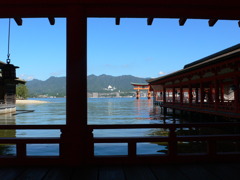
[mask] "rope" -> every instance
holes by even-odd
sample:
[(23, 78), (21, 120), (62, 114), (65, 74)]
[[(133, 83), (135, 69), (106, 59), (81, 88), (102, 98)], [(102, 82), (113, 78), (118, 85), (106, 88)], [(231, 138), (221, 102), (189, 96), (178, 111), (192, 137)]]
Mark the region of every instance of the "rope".
[(11, 32), (10, 34), (11, 30), (11, 18), (9, 18), (8, 32), (8, 47), (7, 60), (6, 59), (7, 63), (8, 65), (10, 62), (10, 38)]

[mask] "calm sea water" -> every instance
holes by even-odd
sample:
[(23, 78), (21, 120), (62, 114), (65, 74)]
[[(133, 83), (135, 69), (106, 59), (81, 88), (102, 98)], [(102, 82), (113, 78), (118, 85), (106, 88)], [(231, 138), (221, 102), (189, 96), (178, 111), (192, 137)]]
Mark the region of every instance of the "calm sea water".
[[(152, 100), (142, 99), (137, 100), (133, 98), (88, 98), (88, 124), (140, 124), (163, 123), (164, 120), (167, 123), (172, 123), (172, 118), (166, 120), (161, 116), (159, 107), (153, 105)], [(17, 105), (17, 112), (13, 114), (0, 115), (0, 124), (66, 124), (66, 98), (57, 98), (51, 99), (47, 99), (37, 99), (51, 102), (52, 103), (40, 104), (35, 104)], [(59, 137), (60, 133), (58, 130), (0, 130), (0, 137)], [(127, 136), (147, 136), (155, 134), (160, 131), (157, 129), (142, 129), (138, 130), (136, 129), (128, 130), (94, 130), (94, 136), (114, 136), (114, 137), (118, 136), (122, 137)], [(95, 144), (95, 155), (113, 155), (127, 154), (127, 144), (123, 143), (120, 144), (116, 143), (110, 144)], [(35, 144), (27, 145), (27, 155), (58, 155), (59, 149), (58, 145), (53, 145), (45, 144), (41, 145)], [(151, 154), (159, 154), (159, 151), (165, 149), (165, 145), (159, 145), (155, 143), (137, 143), (138, 150), (138, 154), (150, 153)], [(12, 155), (16, 154), (15, 145), (0, 145), (0, 153), (5, 154)], [(34, 112), (29, 112), (27, 113), (20, 110), (34, 110)]]

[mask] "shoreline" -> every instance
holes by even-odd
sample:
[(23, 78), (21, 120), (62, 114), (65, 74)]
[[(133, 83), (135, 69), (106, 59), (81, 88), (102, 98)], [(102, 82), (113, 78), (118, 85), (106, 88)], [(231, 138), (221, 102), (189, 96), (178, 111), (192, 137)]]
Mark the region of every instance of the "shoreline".
[(16, 100), (16, 104), (38, 104), (49, 103), (51, 102), (46, 101), (36, 100)]

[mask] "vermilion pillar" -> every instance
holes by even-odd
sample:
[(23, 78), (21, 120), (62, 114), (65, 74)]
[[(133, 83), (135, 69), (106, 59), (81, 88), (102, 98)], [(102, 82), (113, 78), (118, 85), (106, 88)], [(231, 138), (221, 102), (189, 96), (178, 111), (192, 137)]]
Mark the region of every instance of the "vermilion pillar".
[(183, 87), (181, 85), (180, 90), (180, 102), (182, 105), (183, 101), (183, 94), (184, 96), (183, 91)]
[(67, 163), (73, 165), (86, 163), (87, 159), (91, 153), (92, 149), (88, 147), (88, 143), (92, 141), (91, 136), (91, 132), (88, 131), (87, 126), (87, 18), (83, 15), (81, 10), (77, 10), (74, 12), (73, 10), (67, 18), (67, 87), (66, 114), (66, 128), (62, 133), (62, 146), (61, 153), (62, 157), (66, 159)]
[(239, 101), (240, 97), (238, 96), (240, 96), (239, 92), (240, 94), (239, 85), (239, 79), (240, 78), (236, 77), (234, 79), (234, 97), (235, 107), (235, 111), (238, 112), (239, 110)]
[(199, 103), (199, 95), (198, 88), (197, 86), (195, 90), (196, 96), (196, 101), (195, 99), (196, 102), (194, 103)]
[(166, 103), (166, 89), (167, 88), (163, 87), (163, 103)]
[(215, 80), (215, 89), (214, 87), (215, 91), (215, 98), (214, 96), (215, 100), (215, 110), (219, 109), (218, 108), (219, 102), (219, 84), (218, 80)]
[(221, 84), (221, 102), (224, 103), (224, 84)]
[(200, 98), (201, 96), (201, 102), (200, 100), (201, 106), (203, 106), (205, 95), (203, 83), (201, 81), (200, 86), (200, 96), (201, 94)]
[(192, 87), (193, 86), (189, 85), (189, 89), (188, 93), (189, 99), (189, 103), (192, 104)]
[(172, 92), (173, 104), (175, 104), (175, 87), (173, 87), (172, 90)]

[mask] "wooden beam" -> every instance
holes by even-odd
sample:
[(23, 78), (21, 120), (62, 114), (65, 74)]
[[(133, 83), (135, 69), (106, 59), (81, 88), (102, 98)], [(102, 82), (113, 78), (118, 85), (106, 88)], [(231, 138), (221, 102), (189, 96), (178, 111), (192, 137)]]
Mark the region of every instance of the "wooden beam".
[(22, 18), (14, 18), (15, 21), (18, 26), (21, 26), (23, 21), (22, 22)]
[(55, 25), (55, 18), (53, 17), (48, 17), (49, 22), (51, 25)]
[(118, 25), (120, 25), (120, 18), (118, 16), (115, 20), (115, 24)]
[(209, 19), (208, 23), (210, 27), (213, 27), (218, 20), (219, 19)]
[(155, 18), (147, 18), (147, 25), (152, 25), (152, 23), (154, 19)]
[(182, 26), (184, 25), (187, 19), (188, 18), (180, 18), (179, 21), (179, 25)]

